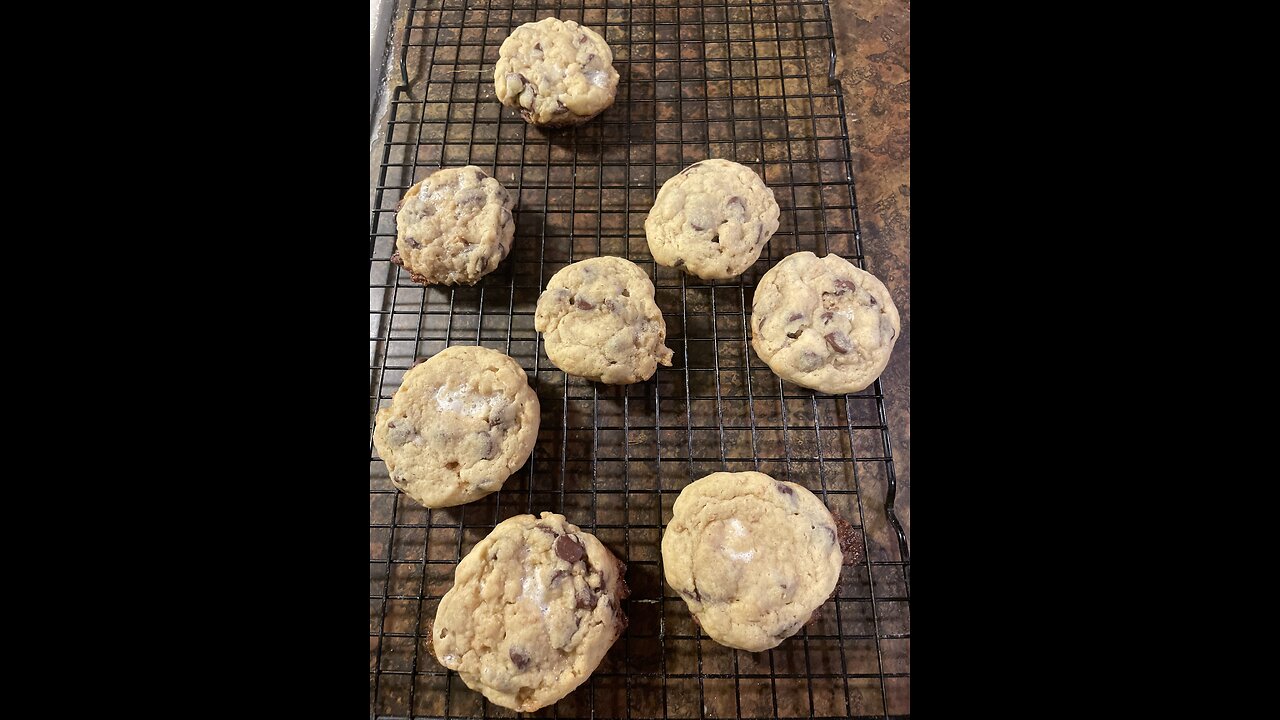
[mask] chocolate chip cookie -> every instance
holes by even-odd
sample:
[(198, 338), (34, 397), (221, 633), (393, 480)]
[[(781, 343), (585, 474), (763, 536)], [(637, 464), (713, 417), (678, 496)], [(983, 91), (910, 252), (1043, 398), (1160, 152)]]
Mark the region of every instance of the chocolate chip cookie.
[(534, 321), (536, 330), (543, 333), (546, 352), (552, 363), (567, 373), (607, 384), (626, 384), (645, 380), (653, 375), (658, 364), (670, 366), (673, 351), (665, 346), (665, 322), (655, 302), (655, 289), (649, 277), (635, 264), (623, 258), (605, 256), (574, 263), (562, 269), (552, 277), (537, 303)]
[(758, 472), (717, 472), (685, 486), (674, 503), (673, 516), (662, 535), (661, 550), (666, 582), (681, 595), (704, 632), (721, 645), (756, 652), (773, 648), (798, 631), (835, 590), (844, 556), (837, 521), (817, 497), (798, 484), (778, 481)]
[(387, 466), (392, 484), (428, 508), (448, 507), (470, 502), (498, 490), (508, 477), (526, 462), (536, 441), (540, 421), (540, 404), (521, 365), (502, 353), (482, 347), (460, 346), (448, 348), (406, 372), (390, 406), (376, 412), (374, 447)]
[(564, 21), (549, 17), (537, 22), (524, 24), (515, 30), (501, 45), (494, 76), (496, 94), (501, 104), (519, 109), (522, 116), (531, 124), (554, 128), (582, 124), (608, 108), (614, 102), (619, 76), (612, 66), (612, 52), (603, 38), (594, 31), (573, 21)]
[(516, 202), (508, 190), (477, 166), (439, 169), (426, 179), (414, 185), (404, 194), (396, 216), (397, 230), (396, 252), (390, 260), (409, 271), (414, 282), (447, 285), (475, 283), (486, 274), (493, 271), (509, 252), (516, 231), (512, 211)]
[(499, 706), (528, 713), (556, 702), (587, 680), (628, 624), (620, 603), (629, 594), (624, 578), (626, 567), (592, 535), (567, 522), (564, 516), (544, 512), (539, 519), (526, 514), (503, 521), (458, 563), (452, 588), (441, 598), (430, 634), (434, 654), (442, 665), (458, 673), (466, 685)]
[(753, 297), (752, 344), (758, 355), (783, 379), (824, 393), (837, 394), (857, 392), (872, 384), (885, 368), (901, 329), (899, 314), (884, 283), (835, 254), (819, 258), (809, 251), (789, 255), (763, 275)]
[(772, 191), (753, 170), (737, 163), (719, 158), (693, 164), (664, 183), (645, 222), (645, 230), (651, 254), (659, 264), (679, 269), (703, 279), (724, 279), (739, 276), (758, 259), (765, 245), (779, 226), (779, 208)]

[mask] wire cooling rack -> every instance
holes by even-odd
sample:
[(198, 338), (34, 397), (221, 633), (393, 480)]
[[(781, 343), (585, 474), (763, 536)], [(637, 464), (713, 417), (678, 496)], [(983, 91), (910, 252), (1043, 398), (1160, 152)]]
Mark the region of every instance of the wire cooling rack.
[[(909, 715), (910, 565), (907, 544), (893, 512), (894, 472), (880, 382), (853, 396), (824, 396), (782, 381), (754, 354), (748, 332), (752, 295), (760, 276), (785, 255), (801, 250), (837, 253), (863, 266), (842, 97), (834, 75), (834, 44), (828, 5), (818, 1), (691, 0), (542, 2), (530, 0), (412, 0), (400, 46), (400, 86), (392, 91), (374, 191), (370, 238), (370, 717), (513, 717), (516, 713), (489, 703), (435, 661), (424, 634), (459, 560), (500, 521), (517, 514), (556, 511), (593, 533), (628, 564), (630, 626), (586, 684), (537, 716), (568, 718), (840, 717)], [(705, 637), (662, 577), (659, 538), (678, 492), (693, 479), (718, 471), (756, 470), (806, 485), (859, 530), (858, 562), (844, 568), (836, 594), (801, 633), (764, 654), (730, 650)], [(372, 448), (373, 419), (414, 361), (450, 346), (473, 343), (503, 351), (524, 366), (542, 404), (541, 428), (532, 459), (496, 493), (466, 506), (428, 511), (396, 490)], [(568, 377), (549, 362), (532, 323), (536, 301), (550, 275), (571, 262), (601, 255), (625, 256), (651, 274), (676, 358), (647, 382), (617, 388)], [(732, 159), (760, 172), (781, 205), (781, 225), (760, 261), (736, 280), (712, 284), (653, 263), (642, 226), (659, 187), (688, 164), (708, 158)], [(518, 196), (516, 240), (508, 260), (474, 287), (422, 287), (389, 262), (395, 239), (395, 208), (404, 190), (440, 166), (484, 167)], [(496, 101), (491, 77), (501, 43), (516, 26), (552, 15), (599, 31), (611, 45), (620, 79), (615, 105), (585, 126), (561, 131), (539, 130)], [(868, 484), (887, 489), (888, 502), (865, 498)]]

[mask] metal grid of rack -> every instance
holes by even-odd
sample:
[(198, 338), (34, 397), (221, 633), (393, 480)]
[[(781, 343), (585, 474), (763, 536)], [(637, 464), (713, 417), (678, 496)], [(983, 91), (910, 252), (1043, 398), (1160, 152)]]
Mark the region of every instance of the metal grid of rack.
[[(410, 0), (400, 54), (402, 85), (392, 90), (376, 179), (370, 236), (370, 717), (512, 717), (518, 713), (490, 704), (434, 661), (424, 633), (460, 559), (501, 520), (522, 513), (559, 512), (597, 536), (628, 564), (630, 626), (586, 684), (537, 716), (568, 718), (840, 717), (909, 715), (910, 561), (906, 542), (893, 511), (894, 473), (881, 385), (847, 396), (825, 396), (782, 381), (753, 353), (748, 332), (752, 293), (760, 276), (783, 256), (801, 250), (839, 254), (864, 267), (841, 92), (834, 78), (834, 44), (828, 5), (822, 0), (685, 0), (544, 2), (539, 0)], [(703, 634), (663, 579), (659, 543), (674, 500), (688, 481), (718, 471), (756, 470), (807, 486), (867, 537), (832, 597), (805, 629), (770, 652), (750, 653), (722, 647)], [(456, 344), (478, 344), (502, 351), (523, 365), (542, 403), (542, 425), (532, 458), (499, 492), (466, 506), (428, 511), (394, 489), (372, 447), (373, 418), (415, 360)], [(617, 388), (567, 376), (548, 361), (532, 322), (536, 301), (549, 276), (571, 262), (600, 255), (624, 256), (651, 274), (676, 359), (647, 382)], [(735, 160), (760, 172), (781, 205), (781, 225), (759, 262), (739, 279), (712, 283), (655, 264), (648, 252), (642, 224), (661, 184), (689, 164), (711, 157)], [(518, 195), (516, 239), (509, 259), (474, 287), (422, 287), (389, 261), (394, 250), (396, 205), (404, 190), (440, 166), (483, 167)], [(495, 99), (491, 76), (501, 42), (518, 25), (549, 16), (578, 21), (602, 33), (613, 49), (620, 80), (615, 105), (576, 130), (547, 131), (532, 127)], [(887, 489), (887, 503), (869, 502), (863, 489), (870, 482)]]

